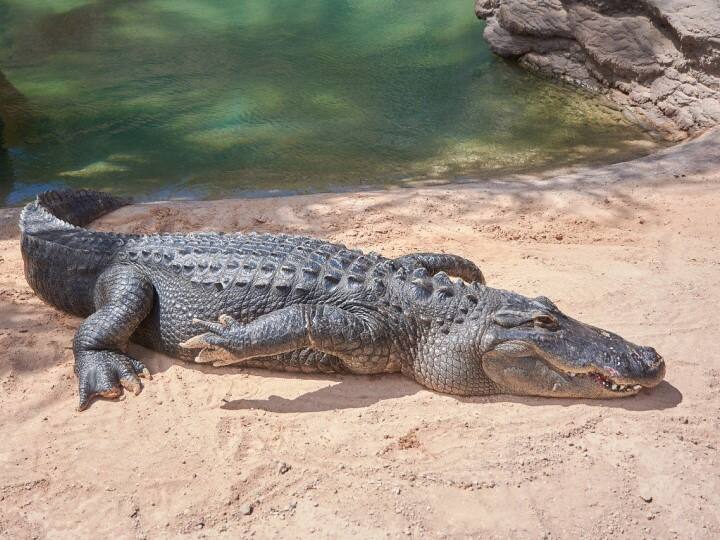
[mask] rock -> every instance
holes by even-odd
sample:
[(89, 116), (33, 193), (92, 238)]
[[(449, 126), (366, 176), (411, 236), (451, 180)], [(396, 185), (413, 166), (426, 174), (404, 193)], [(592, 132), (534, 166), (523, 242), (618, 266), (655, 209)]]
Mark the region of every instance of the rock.
[(490, 16), (493, 14), (494, 10), (498, 8), (501, 0), (476, 0), (475, 7), (475, 13), (478, 18), (485, 18)]
[(605, 16), (581, 5), (571, 7), (569, 14), (573, 25), (575, 38), (581, 44), (591, 60), (610, 78), (636, 80), (651, 80), (663, 74), (664, 66), (670, 63), (670, 58), (678, 58), (679, 54), (670, 40), (663, 35), (647, 18), (640, 16)]
[(572, 46), (569, 40), (558, 38), (539, 38), (531, 36), (514, 35), (502, 26), (496, 18), (489, 20), (484, 33), (484, 37), (488, 42), (492, 51), (500, 56), (507, 57), (518, 57), (532, 51), (546, 53), (565, 50)]
[(241, 506), (239, 510), (240, 510), (241, 514), (246, 515), (250, 515), (252, 514), (254, 509), (252, 505), (250, 504), (245, 504)]
[(601, 93), (616, 103), (629, 120), (670, 141), (682, 140), (720, 123), (720, 11), (715, 0), (700, 0), (690, 3), (677, 0), (642, 0), (630, 3), (619, 0), (477, 0), (475, 7), (476, 14), (487, 21), (484, 36), (493, 52), (504, 57), (517, 59), (521, 66)]
[(278, 468), (280, 474), (284, 474), (288, 472), (291, 468), (292, 467), (288, 464), (283, 462), (283, 463), (280, 464), (279, 469)]
[(505, 0), (498, 6), (497, 17), (500, 24), (511, 33), (548, 38), (562, 37), (567, 38), (573, 38), (573, 34), (568, 21), (568, 14), (560, 0), (538, 0), (534, 2), (528, 2), (524, 0)]
[(647, 491), (640, 491), (639, 496), (644, 502), (649, 503), (653, 501), (653, 496)]
[(700, 69), (716, 75), (720, 75), (720, 40), (718, 40), (718, 29), (720, 29), (720, 10), (716, 1), (680, 2), (676, 0), (644, 0), (649, 9), (657, 13), (658, 19), (664, 23), (675, 39), (680, 49), (688, 61), (692, 63)]

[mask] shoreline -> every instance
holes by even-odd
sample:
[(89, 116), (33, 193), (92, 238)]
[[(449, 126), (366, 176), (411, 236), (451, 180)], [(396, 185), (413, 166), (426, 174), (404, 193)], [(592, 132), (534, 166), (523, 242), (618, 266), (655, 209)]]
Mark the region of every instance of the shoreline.
[[(657, 149), (637, 158), (605, 164), (586, 162), (560, 167), (549, 166), (545, 168), (520, 172), (502, 172), (495, 176), (491, 175), (481, 178), (470, 176), (413, 180), (400, 183), (365, 184), (331, 187), (325, 189), (302, 191), (280, 190), (261, 190), (241, 192), (228, 197), (206, 198), (180, 197), (148, 200), (148, 196), (136, 197), (134, 204), (194, 203), (242, 200), (251, 200), (346, 195), (440, 188), (452, 189), (456, 187), (495, 188), (502, 186), (509, 190), (524, 190), (536, 185), (576, 183), (619, 182), (633, 180), (647, 184), (657, 181), (658, 172), (664, 172), (676, 179), (720, 169), (720, 127), (708, 129), (685, 140)], [(26, 203), (16, 205), (2, 206), (0, 209), (21, 209)]]

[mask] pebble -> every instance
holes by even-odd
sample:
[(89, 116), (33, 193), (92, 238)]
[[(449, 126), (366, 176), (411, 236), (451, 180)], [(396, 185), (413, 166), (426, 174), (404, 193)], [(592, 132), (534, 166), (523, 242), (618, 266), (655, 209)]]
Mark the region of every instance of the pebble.
[(288, 472), (291, 468), (291, 467), (289, 464), (285, 463), (281, 463), (279, 467), (279, 472), (280, 474), (284, 474)]
[(244, 515), (250, 515), (252, 514), (254, 509), (252, 505), (250, 504), (246, 504), (240, 507), (240, 512)]
[(653, 496), (649, 493), (644, 491), (639, 493), (639, 496), (644, 502), (649, 503), (653, 501)]

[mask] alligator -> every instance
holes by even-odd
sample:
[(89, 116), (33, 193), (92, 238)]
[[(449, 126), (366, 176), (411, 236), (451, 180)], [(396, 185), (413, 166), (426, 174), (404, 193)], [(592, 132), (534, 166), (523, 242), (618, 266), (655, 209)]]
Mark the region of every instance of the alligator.
[(280, 234), (205, 233), (137, 235), (94, 231), (84, 227), (102, 215), (131, 202), (127, 199), (89, 190), (61, 190), (42, 193), (22, 210), (20, 221), (22, 254), (27, 282), (42, 300), (66, 312), (84, 318), (73, 340), (74, 368), (79, 384), (79, 410), (85, 409), (95, 397), (118, 398), (124, 390), (138, 394), (143, 386), (139, 377), (150, 377), (147, 367), (126, 352), (131, 341), (184, 361), (221, 366), (230, 365), (305, 373), (403, 374), (434, 391), (464, 396), (507, 394), (583, 398), (613, 398), (633, 395), (662, 381), (666, 363), (653, 348), (634, 345), (615, 334), (578, 321), (562, 313), (547, 297), (528, 298), (516, 293), (487, 286), (480, 268), (466, 258), (440, 253), (415, 253), (392, 259), (313, 238)]

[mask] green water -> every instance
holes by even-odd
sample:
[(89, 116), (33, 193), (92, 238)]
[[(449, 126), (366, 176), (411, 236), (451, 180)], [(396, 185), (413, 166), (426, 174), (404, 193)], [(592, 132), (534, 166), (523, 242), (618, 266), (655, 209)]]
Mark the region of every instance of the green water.
[(482, 38), (483, 24), (474, 17), (472, 0), (0, 0), (0, 69), (26, 99), (35, 120), (31, 132), (20, 142), (10, 142), (0, 188), (0, 200), (15, 204), (50, 186), (96, 187), (147, 197), (216, 197), (258, 193), (335, 189), (432, 179), (483, 178), (500, 171), (532, 169), (590, 159), (615, 160), (645, 151), (648, 139), (594, 99), (543, 80), (491, 55)]

